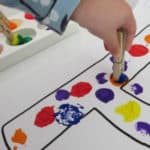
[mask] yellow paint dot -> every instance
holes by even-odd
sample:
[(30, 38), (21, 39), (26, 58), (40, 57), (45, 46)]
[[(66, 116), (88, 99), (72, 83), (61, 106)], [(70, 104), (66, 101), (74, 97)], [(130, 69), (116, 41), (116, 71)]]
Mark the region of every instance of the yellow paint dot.
[(116, 113), (122, 115), (123, 117), (125, 122), (131, 122), (135, 120), (140, 116), (141, 110), (140, 106), (137, 102), (133, 101), (130, 101), (126, 104), (124, 104), (116, 108), (115, 111)]
[(150, 34), (149, 34), (145, 36), (144, 40), (148, 43), (150, 43)]

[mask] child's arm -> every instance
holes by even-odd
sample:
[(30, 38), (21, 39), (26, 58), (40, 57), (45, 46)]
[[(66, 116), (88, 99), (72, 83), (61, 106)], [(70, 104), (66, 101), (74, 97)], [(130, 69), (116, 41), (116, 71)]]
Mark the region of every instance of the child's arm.
[[(32, 4), (32, 0), (21, 0), (30, 4), (28, 5), (30, 6), (38, 13), (39, 13), (38, 19), (45, 24), (51, 26), (55, 28), (54, 30), (56, 30), (61, 33), (64, 29), (61, 28), (61, 25), (65, 25), (67, 20), (64, 21), (66, 22), (61, 22), (61, 18), (65, 11), (68, 11), (73, 14), (71, 18), (71, 19), (77, 22), (82, 26), (86, 28), (92, 33), (100, 38), (104, 39), (104, 44), (107, 50), (109, 50), (112, 54), (113, 55), (118, 55), (119, 47), (119, 45), (117, 37), (117, 30), (121, 28), (122, 28), (126, 31), (127, 35), (127, 40), (126, 49), (128, 50), (132, 42), (136, 29), (136, 25), (134, 17), (130, 6), (123, 0), (80, 0), (80, 3), (78, 4), (79, 0), (71, 0), (67, 2), (69, 0), (60, 0), (55, 2), (58, 2), (54, 7), (53, 13), (50, 12), (50, 17), (46, 19), (42, 18), (44, 15), (44, 11), (46, 14), (46, 10), (45, 8), (43, 12), (42, 10), (44, 9), (39, 9), (40, 7), (38, 6), (42, 1), (38, 1), (37, 10), (36, 6)], [(16, 7), (21, 8), (18, 4), (20, 0), (0, 0), (0, 3), (3, 4)], [(59, 12), (64, 12), (61, 14), (57, 14), (57, 12), (55, 9), (59, 9), (58, 13)], [(54, 0), (49, 0), (50, 2), (54, 2), (56, 1)], [(63, 5), (60, 6), (61, 1)], [(74, 13), (73, 13), (73, 9), (75, 9)], [(40, 13), (41, 11), (41, 16), (40, 15), (39, 11)], [(71, 17), (69, 16), (67, 19)]]

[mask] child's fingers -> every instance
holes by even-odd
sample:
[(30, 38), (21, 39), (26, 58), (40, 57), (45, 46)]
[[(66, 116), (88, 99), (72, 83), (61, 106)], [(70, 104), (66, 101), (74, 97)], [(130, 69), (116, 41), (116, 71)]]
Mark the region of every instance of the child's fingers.
[(133, 41), (134, 35), (135, 37), (136, 29), (136, 24), (135, 20), (133, 16), (131, 16), (131, 17), (128, 22), (127, 20), (123, 27), (125, 30), (127, 35), (126, 39), (127, 37), (126, 42), (126, 50), (130, 50), (129, 49)]
[(104, 39), (104, 45), (106, 49), (106, 50), (110, 51), (110, 52), (113, 56), (118, 57), (119, 55), (119, 43), (117, 35), (117, 32), (114, 31), (113, 33), (112, 30), (110, 34), (108, 34), (108, 38), (107, 36), (105, 41)]

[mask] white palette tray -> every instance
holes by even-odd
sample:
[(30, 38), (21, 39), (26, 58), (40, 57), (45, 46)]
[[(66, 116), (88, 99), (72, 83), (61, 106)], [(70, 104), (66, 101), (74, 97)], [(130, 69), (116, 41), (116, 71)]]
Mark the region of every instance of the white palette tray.
[(0, 33), (0, 44), (4, 47), (3, 51), (0, 55), (0, 71), (12, 65), (17, 63), (22, 60), (40, 51), (45, 49), (69, 36), (78, 31), (78, 25), (73, 22), (70, 22), (66, 30), (63, 35), (59, 35), (53, 31), (51, 30), (47, 30), (43, 28), (39, 28), (38, 22), (35, 20), (29, 20), (24, 17), (24, 12), (19, 12), (19, 14), (12, 16), (8, 19), (20, 19), (22, 20), (22, 24), (16, 29), (12, 32), (16, 32), (20, 34), (24, 37), (29, 36), (33, 38), (32, 41), (22, 45), (16, 46), (9, 45), (4, 35)]

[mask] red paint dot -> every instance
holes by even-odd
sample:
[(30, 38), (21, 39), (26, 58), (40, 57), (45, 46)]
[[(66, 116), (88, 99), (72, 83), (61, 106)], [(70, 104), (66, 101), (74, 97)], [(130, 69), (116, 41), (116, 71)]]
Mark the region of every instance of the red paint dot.
[(149, 49), (148, 48), (144, 46), (139, 44), (136, 44), (132, 46), (131, 47), (129, 51), (130, 55), (134, 56), (135, 57), (140, 57), (146, 55), (149, 51)]
[(80, 82), (78, 83), (73, 86), (72, 87), (71, 91), (71, 95), (77, 97), (82, 97), (88, 94), (92, 89), (92, 87), (89, 83), (85, 82)]
[(29, 20), (32, 20), (36, 18), (31, 14), (29, 13), (25, 13), (25, 18)]
[(36, 118), (34, 124), (39, 127), (44, 127), (48, 125), (53, 123), (55, 120), (54, 108), (52, 105), (51, 107), (47, 106), (47, 107), (42, 108), (40, 112), (38, 112), (38, 115), (37, 113)]

